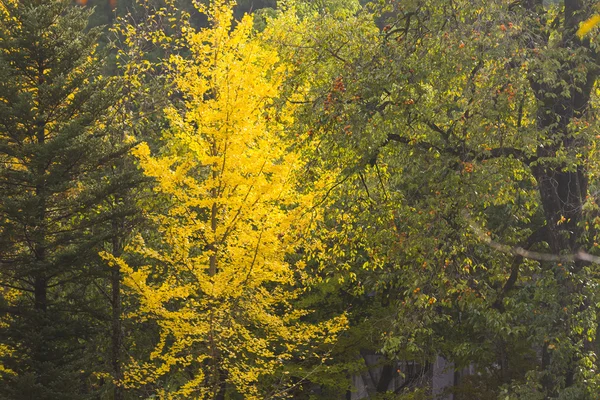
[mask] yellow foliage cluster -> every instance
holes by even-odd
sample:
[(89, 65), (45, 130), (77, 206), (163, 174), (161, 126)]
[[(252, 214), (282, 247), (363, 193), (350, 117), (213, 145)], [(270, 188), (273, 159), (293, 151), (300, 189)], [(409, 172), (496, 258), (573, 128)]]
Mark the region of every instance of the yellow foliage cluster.
[(582, 23), (577, 32), (578, 36), (582, 37), (586, 35), (590, 32), (596, 27), (600, 24), (600, 15), (595, 14), (597, 15), (594, 15), (590, 18)]
[(291, 266), (284, 257), (295, 249), (299, 234), (309, 219), (311, 198), (294, 189), (300, 162), (282, 135), (292, 112), (278, 111), (272, 106), (290, 67), (280, 60), (276, 51), (253, 33), (251, 17), (247, 17), (233, 26), (231, 3), (217, 0), (206, 12), (213, 26), (197, 31), (184, 24), (180, 44), (189, 50), (190, 56), (172, 54), (165, 63), (175, 91), (183, 100), (164, 111), (170, 127), (162, 136), (165, 144), (160, 154), (154, 154), (146, 143), (133, 150), (145, 174), (155, 179), (157, 196), (168, 201), (166, 211), (152, 213), (150, 217), (157, 228), (158, 238), (139, 237), (127, 248), (128, 254), (138, 254), (147, 264), (136, 268), (123, 259), (104, 254), (110, 264), (121, 269), (127, 289), (140, 305), (131, 317), (157, 324), (159, 338), (149, 360), (133, 360), (122, 384), (129, 386), (143, 385), (186, 370), (185, 382), (158, 395), (165, 398), (213, 398), (225, 382), (248, 399), (263, 398), (257, 383), (263, 377), (280, 372), (287, 359), (307, 356), (312, 342), (328, 343), (346, 325), (343, 317), (319, 324), (300, 322), (307, 311), (295, 308), (292, 303), (301, 289), (298, 281), (303, 263)]
[(0, 2), (0, 16), (3, 20), (8, 18), (10, 17), (9, 13), (8, 6), (14, 5), (17, 3), (16, 0), (6, 0), (2, 2)]
[[(16, 301), (23, 294), (20, 290), (4, 287), (0, 291), (0, 300), (6, 304), (14, 305)], [(7, 358), (11, 358), (14, 354), (16, 349), (12, 346), (8, 345), (4, 343), (0, 343), (0, 357)], [(7, 328), (12, 321), (12, 316), (6, 314), (0, 318), (0, 328)], [(8, 375), (15, 375), (15, 372), (1, 363), (0, 364), (0, 379)]]

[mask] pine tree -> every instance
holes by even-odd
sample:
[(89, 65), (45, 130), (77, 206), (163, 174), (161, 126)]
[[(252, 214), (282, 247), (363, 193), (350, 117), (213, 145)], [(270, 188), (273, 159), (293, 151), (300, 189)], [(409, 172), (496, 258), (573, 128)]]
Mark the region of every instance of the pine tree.
[(100, 299), (99, 281), (110, 278), (110, 272), (97, 261), (99, 248), (111, 235), (111, 221), (127, 212), (118, 204), (107, 207), (130, 182), (116, 167), (126, 150), (115, 130), (115, 123), (119, 118), (117, 105), (118, 87), (113, 79), (102, 77), (103, 62), (95, 50), (101, 29), (86, 29), (90, 11), (75, 6), (68, 0), (27, 0), (18, 2), (0, 1), (3, 16), (0, 21), (0, 194), (0, 296), (0, 341), (5, 347), (1, 355), (3, 368), (1, 396), (11, 398), (61, 399), (82, 398), (92, 390), (94, 373), (103, 369), (98, 365), (104, 361), (98, 354), (99, 343), (91, 340), (100, 337), (108, 308)]

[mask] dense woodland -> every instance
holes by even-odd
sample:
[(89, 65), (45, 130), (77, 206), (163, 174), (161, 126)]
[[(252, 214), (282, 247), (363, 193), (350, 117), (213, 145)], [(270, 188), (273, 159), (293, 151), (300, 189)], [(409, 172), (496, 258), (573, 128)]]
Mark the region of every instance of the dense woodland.
[[(422, 379), (435, 359), (443, 356), (457, 371), (468, 367), (471, 373), (445, 389), (455, 399), (597, 399), (600, 395), (600, 222), (599, 87), (600, 62), (598, 5), (592, 0), (256, 0), (195, 2), (180, 0), (0, 0), (0, 398), (13, 400), (123, 399), (353, 399), (357, 390), (352, 379), (375, 367), (380, 371), (367, 396), (372, 399), (433, 399), (430, 381)], [(365, 362), (366, 354), (378, 354), (376, 367)], [(392, 379), (404, 382), (390, 391)], [(398, 367), (412, 362), (413, 372)]]

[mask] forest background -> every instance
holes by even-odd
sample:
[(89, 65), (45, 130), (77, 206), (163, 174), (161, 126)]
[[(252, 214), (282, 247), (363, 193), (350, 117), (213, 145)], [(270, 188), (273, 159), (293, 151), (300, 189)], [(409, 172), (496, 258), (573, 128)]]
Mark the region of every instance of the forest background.
[[(360, 1), (338, 0), (193, 3), (175, 0), (130, 1), (0, 0), (0, 398), (13, 399), (248, 398), (341, 399), (353, 396), (352, 378), (368, 370), (364, 354), (379, 353), (379, 375), (368, 396), (381, 399), (432, 399), (426, 376), (437, 356), (475, 371), (450, 389), (456, 399), (595, 399), (600, 391), (598, 371), (599, 317), (598, 228), (598, 87), (597, 4), (587, 0), (400, 0)], [(415, 362), (420, 371), (410, 374), (397, 368), (399, 360)], [(404, 385), (389, 392), (390, 382), (400, 376)]]

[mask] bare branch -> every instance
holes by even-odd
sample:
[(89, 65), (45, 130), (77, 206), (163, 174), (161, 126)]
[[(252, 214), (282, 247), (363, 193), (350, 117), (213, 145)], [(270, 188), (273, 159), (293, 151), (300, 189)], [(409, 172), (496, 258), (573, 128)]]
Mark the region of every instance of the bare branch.
[(531, 251), (519, 246), (512, 246), (500, 243), (491, 239), (484, 231), (474, 220), (470, 215), (468, 211), (463, 210), (462, 213), (463, 218), (468, 222), (470, 227), (478, 238), (492, 248), (500, 252), (538, 261), (561, 262), (566, 263), (578, 261), (583, 261), (596, 264), (600, 264), (600, 257), (592, 255), (582, 250), (575, 253), (561, 255)]

